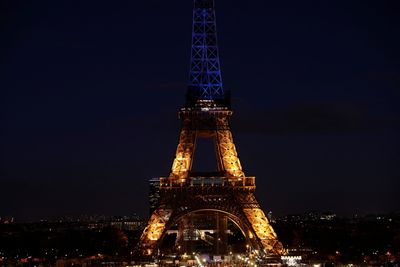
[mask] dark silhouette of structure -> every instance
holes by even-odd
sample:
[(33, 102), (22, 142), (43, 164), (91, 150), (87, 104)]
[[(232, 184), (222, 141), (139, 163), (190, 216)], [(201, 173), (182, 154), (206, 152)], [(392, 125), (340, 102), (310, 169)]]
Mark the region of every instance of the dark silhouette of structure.
[(149, 180), (149, 204), (150, 208), (149, 211), (151, 215), (154, 211), (155, 211), (158, 206), (158, 202), (160, 197), (160, 179), (158, 178), (153, 178)]
[[(186, 104), (179, 112), (179, 117), (182, 123), (178, 146), (169, 176), (160, 178), (160, 196), (157, 207), (152, 214), (140, 239), (138, 250), (142, 256), (151, 256), (159, 251), (161, 242), (169, 230), (175, 227), (177, 234), (175, 245), (175, 251), (180, 253), (191, 252), (189, 247), (185, 243), (197, 240), (210, 243), (214, 249), (212, 253), (223, 254), (227, 253), (227, 222), (230, 221), (240, 229), (246, 240), (247, 248), (263, 255), (278, 255), (283, 254), (284, 250), (268, 220), (261, 208), (254, 194), (255, 188), (255, 177), (247, 177), (243, 171), (233, 140), (229, 122), (232, 112), (230, 108), (230, 97), (229, 92), (223, 89), (217, 43), (214, 0), (194, 0), (192, 45), (190, 75), (190, 81), (186, 98)], [(197, 139), (204, 138), (213, 140), (217, 163), (216, 172), (198, 173), (192, 172), (192, 166)], [(214, 218), (213, 223), (208, 226), (214, 230), (199, 230), (201, 224), (205, 224), (207, 217)]]

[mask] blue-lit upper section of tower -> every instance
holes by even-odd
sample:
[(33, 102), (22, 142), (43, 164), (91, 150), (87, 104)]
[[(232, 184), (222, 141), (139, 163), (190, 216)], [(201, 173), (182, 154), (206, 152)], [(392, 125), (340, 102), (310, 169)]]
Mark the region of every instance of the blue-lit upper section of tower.
[(217, 36), (215, 15), (214, 0), (194, 0), (193, 23), (191, 57), (190, 72), (189, 86), (187, 94), (187, 106), (194, 106), (198, 100), (213, 100), (220, 105), (229, 106), (229, 94), (223, 88), (220, 65), (217, 43)]

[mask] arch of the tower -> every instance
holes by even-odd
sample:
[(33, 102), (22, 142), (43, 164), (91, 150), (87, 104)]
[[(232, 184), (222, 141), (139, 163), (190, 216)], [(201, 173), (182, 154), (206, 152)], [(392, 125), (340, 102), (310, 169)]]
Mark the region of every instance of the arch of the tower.
[(201, 208), (197, 209), (180, 211), (172, 215), (171, 219), (166, 225), (165, 229), (158, 242), (158, 248), (162, 253), (166, 248), (181, 253), (204, 252), (218, 254), (239, 253), (249, 252), (251, 248), (254, 251), (261, 251), (262, 247), (253, 230), (250, 223), (244, 218), (234, 212), (218, 208)]

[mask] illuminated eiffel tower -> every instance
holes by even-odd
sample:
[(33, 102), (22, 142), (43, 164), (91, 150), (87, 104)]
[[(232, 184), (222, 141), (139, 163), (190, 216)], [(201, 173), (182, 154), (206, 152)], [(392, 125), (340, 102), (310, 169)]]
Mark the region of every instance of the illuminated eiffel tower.
[[(255, 177), (249, 177), (244, 174), (233, 140), (229, 120), (232, 114), (229, 91), (223, 89), (217, 43), (214, 0), (194, 0), (192, 43), (190, 74), (190, 81), (186, 98), (186, 106), (180, 109), (179, 115), (182, 125), (176, 153), (169, 176), (160, 178), (160, 196), (158, 207), (152, 214), (142, 234), (138, 247), (138, 252), (143, 256), (152, 256), (160, 249), (160, 245), (168, 230), (177, 225), (182, 225), (178, 229), (177, 239), (179, 243), (186, 231), (197, 226), (189, 221), (194, 218), (213, 216), (218, 213), (221, 222), (229, 220), (237, 226), (244, 236), (249, 247), (263, 255), (283, 255), (284, 250), (255, 196)], [(199, 174), (192, 171), (193, 157), (196, 146), (196, 141), (200, 138), (213, 139), (217, 162), (218, 171)], [(227, 251), (222, 248), (222, 253)]]

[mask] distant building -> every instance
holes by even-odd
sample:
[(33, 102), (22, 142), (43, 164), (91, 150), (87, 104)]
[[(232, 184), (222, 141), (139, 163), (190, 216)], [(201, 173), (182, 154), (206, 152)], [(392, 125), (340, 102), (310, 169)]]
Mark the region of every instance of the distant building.
[(144, 221), (136, 215), (132, 215), (134, 216), (115, 216), (107, 218), (103, 220), (89, 222), (86, 226), (90, 229), (100, 229), (112, 226), (111, 227), (123, 230), (133, 231), (142, 229), (144, 226)]
[(300, 256), (295, 256), (287, 255), (283, 255), (285, 256), (281, 256), (281, 260), (284, 261), (282, 262), (288, 266), (299, 266), (299, 262), (301, 261), (302, 257)]
[(2, 216), (4, 217), (0, 217), (0, 224), (10, 224), (14, 223), (14, 217), (10, 216)]
[(322, 220), (326, 220), (330, 221), (336, 218), (336, 214), (329, 212), (327, 213), (321, 214), (320, 219)]
[(122, 221), (111, 221), (110, 224), (113, 227), (122, 230), (127, 230), (131, 231), (140, 230), (144, 227), (144, 224), (145, 222), (141, 220), (126, 220)]
[(150, 208), (149, 210), (150, 214), (157, 208), (159, 199), (160, 197), (160, 178), (153, 178), (149, 180), (149, 200)]
[(276, 219), (274, 215), (273, 217), (272, 211), (269, 211), (266, 216), (267, 216), (268, 220), (272, 223), (275, 223), (276, 221)]

